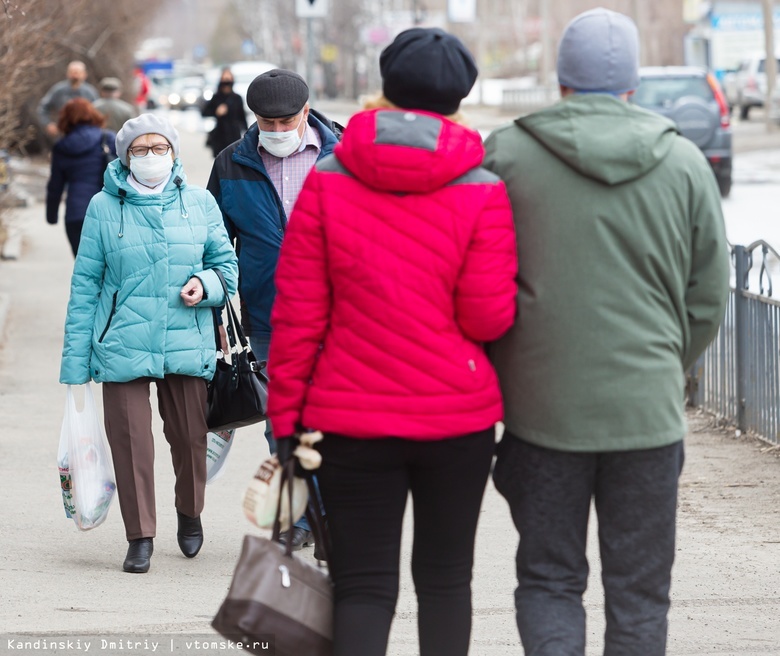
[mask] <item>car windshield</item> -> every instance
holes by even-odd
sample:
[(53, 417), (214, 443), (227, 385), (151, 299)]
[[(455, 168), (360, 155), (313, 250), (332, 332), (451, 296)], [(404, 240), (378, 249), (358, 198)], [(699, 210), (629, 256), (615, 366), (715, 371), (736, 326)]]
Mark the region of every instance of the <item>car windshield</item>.
[(642, 79), (638, 88), (631, 98), (632, 102), (643, 107), (666, 107), (675, 103), (679, 98), (693, 96), (709, 101), (713, 99), (713, 92), (705, 78), (696, 76), (688, 77), (647, 77)]

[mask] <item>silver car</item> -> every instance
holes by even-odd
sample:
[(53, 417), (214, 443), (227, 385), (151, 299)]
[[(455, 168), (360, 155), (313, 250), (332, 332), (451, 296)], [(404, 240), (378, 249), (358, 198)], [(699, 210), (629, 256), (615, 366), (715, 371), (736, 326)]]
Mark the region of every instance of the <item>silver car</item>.
[[(742, 120), (748, 120), (751, 107), (763, 107), (767, 91), (766, 62), (765, 53), (759, 52), (751, 55), (743, 60), (733, 77), (733, 82), (735, 98), (734, 105), (739, 108), (739, 115)], [(780, 59), (777, 59), (777, 70), (780, 74)]]
[(713, 168), (722, 197), (729, 196), (732, 183), (732, 133), (728, 104), (716, 78), (706, 70), (698, 67), (670, 67), (645, 67), (640, 69), (640, 85), (629, 100), (636, 105), (665, 116), (675, 122), (681, 134), (696, 144), (702, 151)]

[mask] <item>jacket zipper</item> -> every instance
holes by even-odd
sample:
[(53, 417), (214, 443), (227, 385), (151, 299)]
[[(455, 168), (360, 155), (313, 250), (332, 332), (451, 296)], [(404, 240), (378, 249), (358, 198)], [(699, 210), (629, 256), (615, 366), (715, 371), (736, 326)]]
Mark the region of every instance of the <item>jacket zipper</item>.
[(113, 295), (111, 311), (104, 329), (98, 341), (101, 344), (109, 328), (114, 315), (116, 310), (117, 299), (118, 293), (118, 289)]

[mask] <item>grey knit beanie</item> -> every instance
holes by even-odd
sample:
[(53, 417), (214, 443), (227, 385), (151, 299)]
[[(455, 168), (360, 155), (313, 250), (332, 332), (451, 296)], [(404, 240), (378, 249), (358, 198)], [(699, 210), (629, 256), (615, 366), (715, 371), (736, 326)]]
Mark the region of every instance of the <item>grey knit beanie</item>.
[(596, 92), (620, 94), (636, 89), (639, 84), (639, 37), (637, 27), (628, 16), (602, 8), (597, 8), (578, 15), (567, 26), (559, 44), (557, 70), (559, 84), (581, 92)]
[(177, 131), (167, 119), (150, 113), (144, 113), (125, 122), (116, 137), (116, 148), (117, 156), (124, 165), (129, 167), (128, 149), (135, 139), (146, 134), (158, 134), (166, 138), (171, 145), (176, 158), (179, 154), (179, 135)]

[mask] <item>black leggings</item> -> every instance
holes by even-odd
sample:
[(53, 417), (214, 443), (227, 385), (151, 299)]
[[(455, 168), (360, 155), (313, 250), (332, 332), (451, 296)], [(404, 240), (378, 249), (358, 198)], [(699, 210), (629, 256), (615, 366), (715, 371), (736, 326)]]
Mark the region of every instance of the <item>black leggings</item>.
[(330, 568), (335, 590), (334, 656), (384, 656), (399, 589), (399, 564), (402, 524), (408, 493), (412, 493), (414, 516), (414, 541), (412, 555), (412, 573), (418, 601), (418, 625), (421, 656), (466, 656), (471, 632), (471, 579), (475, 535), (479, 511), (495, 448), (494, 428), (476, 433), (437, 441), (418, 441), (397, 438), (359, 439), (327, 434), (321, 445), (323, 463), (318, 475), (333, 545)]

